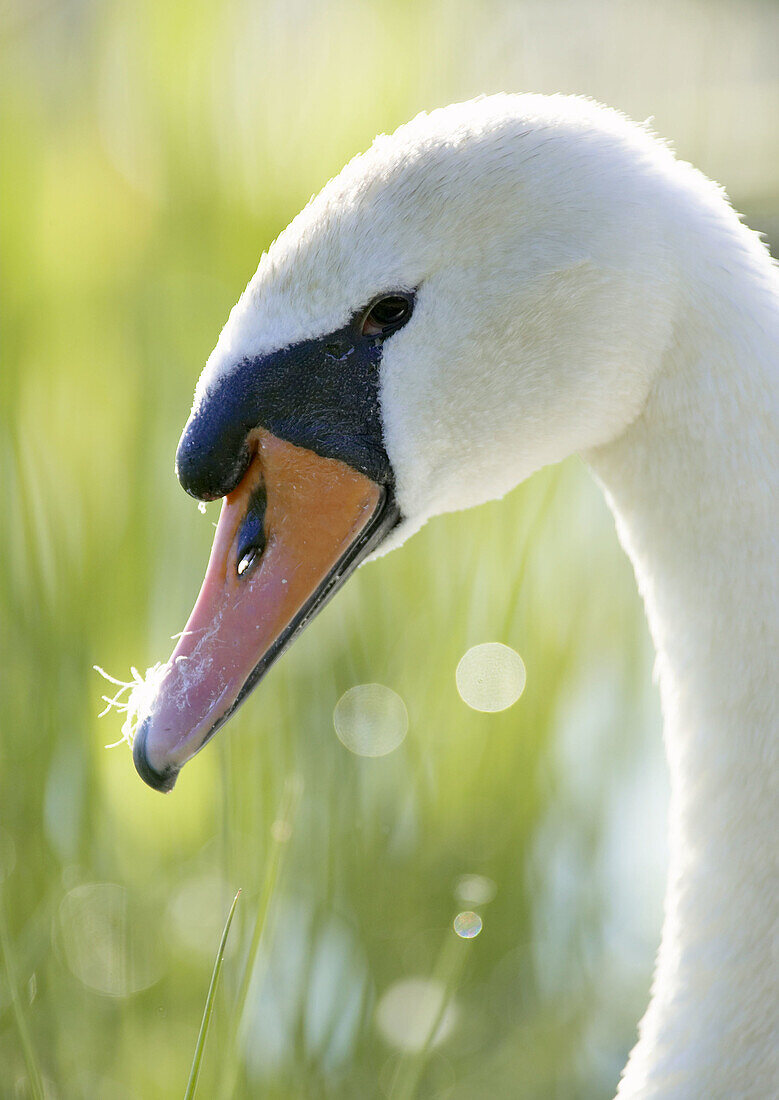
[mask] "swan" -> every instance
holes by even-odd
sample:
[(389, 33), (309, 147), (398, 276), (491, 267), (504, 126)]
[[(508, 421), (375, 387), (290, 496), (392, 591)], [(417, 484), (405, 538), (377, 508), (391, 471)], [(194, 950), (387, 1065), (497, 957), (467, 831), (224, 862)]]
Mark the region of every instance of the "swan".
[(651, 999), (617, 1092), (620, 1099), (766, 1098), (777, 1095), (776, 839), (779, 834), (776, 736), (777, 363), (779, 359), (779, 273), (759, 237), (742, 224), (722, 191), (649, 132), (613, 110), (577, 97), (500, 94), (423, 113), (346, 164), (271, 246), (232, 312), (198, 383), (176, 458), (182, 487), (201, 501), (225, 497), (204, 584), (174, 656), (147, 679), (134, 715), (134, 759), (140, 775), (157, 790), (170, 790), (180, 769), (238, 706), (268, 667), (363, 559), (398, 546), (432, 516), (499, 497), (539, 468), (579, 452), (603, 487), (643, 599), (656, 652), (671, 787), (670, 856), (664, 922)]

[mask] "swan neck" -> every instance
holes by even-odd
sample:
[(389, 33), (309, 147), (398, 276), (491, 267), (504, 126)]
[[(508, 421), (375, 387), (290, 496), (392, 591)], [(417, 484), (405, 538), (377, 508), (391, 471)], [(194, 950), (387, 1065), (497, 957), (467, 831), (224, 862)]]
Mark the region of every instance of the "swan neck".
[(619, 1090), (619, 1098), (756, 1097), (770, 1095), (778, 1078), (772, 1021), (779, 993), (775, 952), (776, 838), (779, 833), (775, 736), (779, 700), (775, 662), (778, 648), (776, 557), (777, 515), (776, 369), (779, 344), (779, 290), (776, 271), (766, 256), (763, 264), (752, 263), (749, 280), (730, 277), (717, 288), (699, 286), (681, 307), (673, 337), (643, 412), (620, 439), (585, 456), (604, 486), (623, 544), (633, 563), (655, 645), (671, 784), (668, 876), (663, 934), (650, 1004)]

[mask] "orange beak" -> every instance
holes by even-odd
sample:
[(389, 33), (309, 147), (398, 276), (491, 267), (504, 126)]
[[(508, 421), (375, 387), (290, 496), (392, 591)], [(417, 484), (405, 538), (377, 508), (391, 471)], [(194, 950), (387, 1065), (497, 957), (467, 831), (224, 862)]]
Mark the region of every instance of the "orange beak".
[(199, 751), (248, 694), (276, 658), (394, 524), (397, 514), (388, 490), (339, 460), (321, 457), (260, 430), (253, 437), (257, 451), (242, 481), (224, 500), (203, 585), (185, 629), (161, 679), (154, 698), (136, 733), (133, 750), (136, 768), (145, 781), (158, 790), (170, 790), (182, 765)]

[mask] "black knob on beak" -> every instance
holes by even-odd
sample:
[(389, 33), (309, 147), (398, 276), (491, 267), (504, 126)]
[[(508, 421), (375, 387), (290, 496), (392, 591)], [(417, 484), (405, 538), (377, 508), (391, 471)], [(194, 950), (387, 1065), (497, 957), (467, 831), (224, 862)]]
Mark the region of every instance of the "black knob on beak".
[(176, 474), (183, 488), (196, 499), (207, 501), (227, 495), (239, 484), (249, 465), (252, 457), (248, 437), (256, 425), (257, 401), (251, 386), (252, 361), (243, 361), (206, 392), (193, 410), (181, 436), (176, 453)]

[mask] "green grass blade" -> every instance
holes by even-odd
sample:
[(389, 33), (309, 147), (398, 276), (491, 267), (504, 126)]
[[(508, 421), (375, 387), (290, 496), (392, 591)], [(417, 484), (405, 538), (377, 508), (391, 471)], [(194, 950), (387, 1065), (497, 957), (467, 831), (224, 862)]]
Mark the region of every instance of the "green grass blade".
[(285, 782), (281, 805), (275, 823), (280, 829), (273, 837), (262, 890), (259, 900), (253, 934), (239, 992), (236, 1001), (236, 1019), (239, 1024), (242, 1019), (260, 945), (266, 924), (271, 901), (274, 895), (280, 872), (284, 853), (287, 851), (299, 800), (302, 792), (300, 778), (294, 775)]
[(234, 1096), (239, 1070), (239, 1047), (246, 1004), (271, 904), (281, 872), (284, 855), (288, 848), (298, 806), (302, 793), (302, 779), (296, 775), (286, 779), (279, 812), (275, 823), (278, 828), (272, 839), (263, 886), (258, 901), (256, 917), (251, 941), (233, 1011), (233, 1024), (231, 1034), (231, 1055), (226, 1060), (220, 1095), (228, 1098)]
[(431, 1053), (437, 1033), (460, 982), (467, 958), (473, 948), (473, 942), (459, 939), (450, 929), (445, 939), (432, 974), (441, 985), (443, 993), (438, 1010), (430, 1021), (424, 1040), (419, 1050), (399, 1060), (389, 1094), (390, 1100), (413, 1100), (417, 1095), (421, 1078)]
[(227, 940), (239, 896), (242, 891), (238, 890), (232, 903), (223, 931), (213, 970), (202, 1019), (184, 1100), (191, 1100), (195, 1095), (206, 1038), (213, 1009), (216, 991), (223, 963)]
[(12, 959), (12, 952), (5, 915), (4, 903), (0, 892), (0, 956), (10, 992), (14, 1017), (27, 1068), (30, 1089), (34, 1100), (44, 1100), (44, 1090), (39, 1065), (17, 986)]

